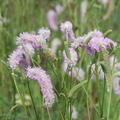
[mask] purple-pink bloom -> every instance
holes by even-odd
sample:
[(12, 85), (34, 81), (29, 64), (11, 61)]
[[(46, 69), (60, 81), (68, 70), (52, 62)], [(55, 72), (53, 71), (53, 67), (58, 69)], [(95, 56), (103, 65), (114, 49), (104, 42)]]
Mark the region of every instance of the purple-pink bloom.
[(72, 42), (74, 43), (71, 43), (71, 47), (76, 48), (80, 47), (86, 51), (88, 55), (93, 56), (95, 53), (100, 52), (101, 52), (101, 48), (104, 48), (105, 50), (114, 48), (117, 44), (115, 42), (108, 38), (104, 38), (103, 34), (99, 31), (97, 30), (93, 30), (95, 31), (90, 32), (87, 34), (81, 37), (79, 37)]
[(96, 53), (99, 52), (101, 52), (101, 48), (102, 48), (106, 49), (104, 50), (111, 49), (116, 46), (116, 43), (109, 39), (110, 38), (98, 37), (94, 37), (88, 42), (87, 53), (92, 56)]
[(60, 27), (62, 32), (63, 32), (63, 33), (67, 40), (73, 41), (75, 38), (75, 36), (73, 30), (73, 26), (71, 22), (69, 21), (65, 21), (67, 22), (62, 23)]
[(85, 36), (81, 36), (77, 38), (72, 42), (74, 43), (71, 43), (71, 47), (76, 48), (80, 47), (84, 48), (85, 43), (88, 42), (90, 42), (88, 41), (94, 37), (103, 37), (102, 31), (101, 33), (100, 31), (95, 29), (96, 30), (94, 30), (90, 32), (88, 32), (88, 34), (83, 35)]
[(53, 10), (49, 10), (47, 14), (47, 18), (48, 22), (49, 25), (52, 30), (57, 31), (58, 29), (57, 21), (58, 17), (58, 14)]
[(46, 40), (48, 40), (50, 36), (50, 31), (47, 29), (40, 29), (39, 31), (39, 35), (27, 33), (27, 32), (20, 33), (19, 37), (17, 37), (17, 42), (16, 40), (17, 45), (25, 46), (29, 44), (29, 48), (30, 46), (31, 43), (31, 48), (30, 48), (31, 50), (33, 46), (34, 49), (43, 48), (44, 48), (48, 45), (46, 45)]
[(102, 44), (104, 43), (102, 43), (104, 38), (100, 37), (95, 37), (93, 38), (89, 41), (88, 46), (86, 50), (89, 55), (93, 56), (96, 52), (100, 52), (101, 50)]
[(38, 38), (38, 35), (32, 34), (25, 32), (21, 33), (20, 33), (16, 40), (17, 45), (22, 45), (22, 46), (29, 43), (30, 44), (35, 48), (38, 46), (37, 43), (36, 39)]
[(14, 70), (17, 69), (18, 65), (19, 66), (23, 69), (25, 70), (30, 64), (30, 61), (29, 56), (26, 55), (24, 49), (23, 51), (23, 47), (21, 46), (19, 46), (10, 56), (9, 54), (8, 62), (9, 66)]
[(41, 68), (36, 67), (34, 68), (28, 68), (27, 71), (27, 76), (30, 78), (38, 81), (40, 85), (43, 96), (45, 100), (44, 106), (45, 105), (47, 107), (52, 107), (53, 103), (54, 103), (55, 99), (53, 88), (50, 77), (46, 72), (47, 71), (45, 71)]

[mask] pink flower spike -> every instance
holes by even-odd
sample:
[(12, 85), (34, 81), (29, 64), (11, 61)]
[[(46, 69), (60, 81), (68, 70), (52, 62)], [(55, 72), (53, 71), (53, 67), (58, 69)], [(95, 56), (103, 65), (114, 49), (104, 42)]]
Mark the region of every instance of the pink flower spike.
[(49, 10), (47, 14), (47, 18), (48, 22), (49, 25), (52, 30), (57, 31), (58, 29), (57, 21), (58, 17), (57, 13), (53, 10)]
[(53, 104), (55, 99), (53, 88), (50, 77), (46, 72), (47, 71), (45, 71), (41, 68), (36, 67), (34, 68), (28, 68), (27, 71), (27, 76), (31, 79), (37, 80), (39, 82), (43, 96), (44, 100), (45, 98), (45, 104), (44, 102), (45, 107), (52, 107)]

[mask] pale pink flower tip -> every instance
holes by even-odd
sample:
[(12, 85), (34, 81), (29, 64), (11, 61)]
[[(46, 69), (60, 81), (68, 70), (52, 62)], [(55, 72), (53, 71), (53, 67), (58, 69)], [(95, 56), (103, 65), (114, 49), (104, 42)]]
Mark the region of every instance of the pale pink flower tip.
[(57, 31), (58, 29), (58, 27), (57, 23), (58, 15), (56, 12), (57, 11), (51, 10), (49, 10), (47, 14), (47, 18), (48, 22), (49, 25), (52, 30)]
[(72, 41), (76, 38), (75, 37), (73, 30), (73, 26), (71, 22), (69, 21), (65, 21), (67, 22), (62, 23), (60, 27), (61, 29), (61, 30), (66, 38), (67, 39), (71, 41)]

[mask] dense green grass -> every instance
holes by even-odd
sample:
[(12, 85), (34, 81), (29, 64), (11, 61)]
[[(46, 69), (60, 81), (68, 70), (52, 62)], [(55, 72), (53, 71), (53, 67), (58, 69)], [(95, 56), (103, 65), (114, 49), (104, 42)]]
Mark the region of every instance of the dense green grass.
[[(65, 10), (59, 17), (59, 24), (67, 20), (72, 21), (74, 28), (75, 34), (78, 36), (93, 30), (98, 29), (104, 33), (109, 30), (113, 30), (109, 35), (110, 39), (117, 41), (119, 45), (120, 33), (120, 0), (115, 0), (115, 8), (112, 14), (107, 20), (103, 20), (103, 16), (105, 15), (108, 8), (105, 6), (95, 1), (97, 0), (88, 0), (89, 4), (88, 5), (88, 10), (86, 14), (86, 22), (82, 23), (80, 21), (80, 4), (82, 0), (76, 0), (72, 3), (68, 4), (66, 0), (5, 0), (0, 0), (0, 10), (1, 16), (8, 18), (8, 23), (0, 25), (0, 120), (38, 120), (70, 120), (69, 115), (69, 102), (77, 108), (78, 114), (78, 118), (77, 120), (120, 120), (120, 96), (116, 96), (113, 91), (112, 94), (110, 108), (110, 115), (109, 119), (107, 119), (108, 109), (109, 95), (104, 87), (105, 82), (101, 81), (99, 82), (98, 87), (96, 82), (92, 81), (88, 85), (84, 85), (73, 94), (70, 100), (67, 96), (71, 88), (78, 84), (80, 82), (74, 80), (66, 75), (60, 68), (60, 64), (62, 63), (63, 59), (60, 55), (61, 55), (61, 51), (65, 47), (61, 47), (59, 52), (57, 54), (59, 61), (55, 62), (48, 60), (44, 61), (45, 63), (41, 66), (47, 70), (51, 77), (53, 85), (56, 90), (56, 100), (53, 108), (49, 109), (44, 108), (42, 104), (43, 99), (40, 92), (40, 88), (37, 82), (32, 80), (27, 84), (26, 79), (21, 73), (16, 73), (12, 75), (12, 70), (8, 67), (7, 62), (8, 55), (16, 48), (16, 37), (19, 33), (24, 32), (36, 32), (39, 28), (44, 27), (49, 27), (46, 18), (46, 14), (49, 9), (54, 9), (55, 5), (59, 3), (65, 6)], [(14, 79), (16, 79), (16, 83), (20, 93), (22, 94), (23, 101), (25, 101), (23, 96), (26, 94), (32, 94), (33, 102), (30, 101), (31, 105), (27, 107), (23, 104), (24, 105), (15, 104), (15, 94), (19, 92), (17, 91)], [(57, 32), (52, 31), (51, 40), (55, 37), (57, 37), (64, 41), (64, 39), (59, 29)], [(86, 67), (89, 63), (90, 58), (85, 54), (83, 63), (82, 65), (89, 76), (89, 72), (87, 72)], [(120, 61), (120, 53), (119, 48), (115, 53)], [(65, 81), (63, 86), (62, 81)]]

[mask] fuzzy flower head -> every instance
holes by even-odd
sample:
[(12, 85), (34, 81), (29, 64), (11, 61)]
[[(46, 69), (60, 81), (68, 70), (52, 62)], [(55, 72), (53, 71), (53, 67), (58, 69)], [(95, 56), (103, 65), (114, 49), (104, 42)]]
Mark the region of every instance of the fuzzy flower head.
[(35, 48), (37, 48), (38, 47), (36, 39), (38, 38), (38, 35), (32, 34), (25, 32), (21, 33), (20, 33), (16, 40), (17, 45), (21, 45), (22, 46), (29, 43), (30, 44)]
[(101, 47), (105, 47), (103, 44), (103, 42), (104, 38), (100, 37), (101, 38), (95, 37), (93, 38), (89, 41), (87, 49), (87, 53), (92, 56), (97, 52), (100, 52), (101, 51)]
[(38, 32), (39, 34), (41, 39), (45, 40), (49, 40), (50, 39), (50, 35), (51, 33), (49, 29), (47, 28), (41, 28), (41, 30), (40, 28)]
[(47, 18), (48, 22), (49, 25), (52, 30), (57, 31), (58, 29), (57, 21), (58, 17), (57, 13), (55, 13), (57, 12), (53, 10), (49, 10), (47, 14)]
[(94, 31), (88, 32), (88, 34), (86, 34), (83, 36), (81, 36), (75, 39), (71, 45), (73, 48), (77, 48), (80, 47), (84, 48), (85, 43), (86, 43), (91, 39), (94, 37), (103, 37), (103, 33), (98, 30), (95, 29)]
[(36, 35), (32, 34), (26, 32), (22, 32), (24, 33), (20, 33), (19, 36), (18, 38), (17, 36), (17, 42), (16, 40), (17, 45), (19, 45), (27, 43), (34, 42), (35, 40), (35, 36)]
[(14, 70), (17, 69), (18, 66), (22, 68), (22, 70), (25, 70), (30, 64), (30, 60), (28, 55), (26, 55), (24, 50), (22, 46), (20, 46), (9, 56), (8, 61), (9, 66)]
[(104, 48), (105, 50), (112, 49), (117, 45), (115, 42), (108, 38), (104, 38), (102, 33), (100, 31), (96, 30), (95, 30), (91, 32), (90, 32), (87, 34), (81, 37), (80, 37), (74, 41), (71, 45), (73, 48), (77, 48), (80, 47), (86, 51), (88, 55), (92, 56), (96, 54), (94, 53), (101, 52), (101, 48)]
[(101, 52), (102, 51), (101, 48), (104, 48), (105, 50), (112, 49), (116, 46), (116, 43), (108, 38), (100, 37), (95, 37), (93, 38), (89, 41), (87, 49), (87, 53), (92, 56), (97, 52)]
[(20, 46), (16, 49), (18, 50), (15, 50), (10, 56), (9, 54), (8, 62), (9, 66), (14, 70), (16, 69), (22, 60), (23, 58), (23, 56), (22, 56), (24, 52), (22, 48), (22, 46)]
[(60, 27), (61, 29), (61, 30), (66, 38), (67, 39), (71, 41), (73, 41), (75, 38), (73, 30), (73, 26), (71, 22), (69, 21), (65, 21), (67, 22), (62, 23)]
[(27, 76), (31, 79), (37, 80), (39, 82), (43, 96), (45, 100), (44, 106), (45, 105), (47, 107), (52, 107), (53, 104), (55, 99), (54, 93), (50, 77), (49, 76), (46, 72), (46, 70), (45, 72), (42, 68), (38, 67), (40, 68), (34, 67), (36, 68), (28, 68), (27, 71)]
[(20, 45), (24, 47), (26, 52), (26, 48), (28, 53), (29, 52), (31, 54), (35, 53), (34, 52), (34, 49), (43, 48), (41, 49), (46, 48), (47, 45), (46, 40), (48, 40), (50, 36), (50, 30), (48, 29), (40, 29), (39, 31), (39, 35), (27, 33), (28, 32), (20, 33), (19, 37), (17, 37), (17, 43), (16, 41), (17, 45)]

